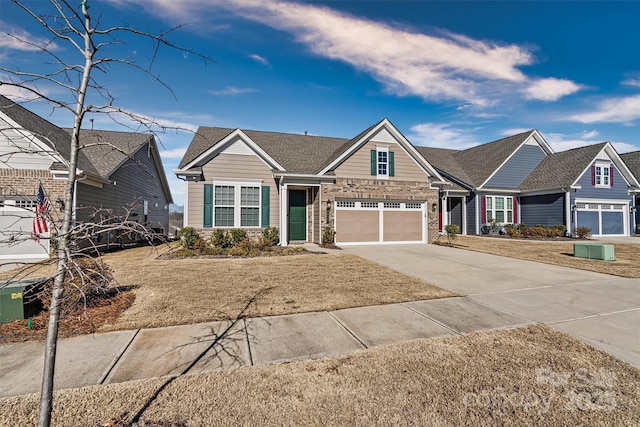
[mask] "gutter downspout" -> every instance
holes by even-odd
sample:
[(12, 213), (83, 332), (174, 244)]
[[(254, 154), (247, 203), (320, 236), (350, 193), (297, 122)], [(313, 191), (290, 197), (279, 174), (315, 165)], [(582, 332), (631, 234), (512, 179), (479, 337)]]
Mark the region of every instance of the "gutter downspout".
[(573, 220), (571, 208), (571, 192), (566, 190), (565, 195), (565, 224), (567, 232), (572, 233), (573, 233), (573, 231), (571, 227)]

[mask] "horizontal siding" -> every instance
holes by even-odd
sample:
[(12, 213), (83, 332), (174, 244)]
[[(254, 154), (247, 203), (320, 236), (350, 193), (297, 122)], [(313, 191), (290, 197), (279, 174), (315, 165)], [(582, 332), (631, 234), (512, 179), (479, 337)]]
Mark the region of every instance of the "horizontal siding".
[(398, 143), (383, 143), (370, 141), (354, 153), (339, 166), (335, 171), (337, 177), (346, 178), (352, 178), (371, 179), (371, 150), (375, 150), (377, 145), (388, 145), (390, 151), (394, 152), (394, 177), (389, 177), (389, 180), (422, 181), (428, 181), (429, 177), (404, 150)]
[(539, 224), (550, 226), (561, 224), (565, 224), (564, 205), (564, 193), (557, 193), (557, 194), (530, 196), (521, 196), (519, 206), (521, 218), (521, 223), (531, 226)]
[(576, 198), (607, 199), (619, 199), (632, 200), (632, 196), (629, 196), (628, 185), (623, 177), (614, 166), (614, 173), (613, 177), (614, 187), (596, 187), (592, 185), (591, 168), (590, 166), (577, 182), (582, 188), (573, 193), (572, 194), (572, 201)]
[(538, 165), (545, 157), (544, 151), (537, 145), (522, 145), (516, 152), (496, 173), (487, 183), (484, 187), (493, 188), (517, 188), (524, 180)]
[(449, 198), (448, 200), (450, 212), (450, 224), (454, 224), (459, 226), (459, 231), (462, 232), (462, 198)]
[(43, 152), (33, 143), (25, 137), (4, 120), (0, 117), (0, 168), (9, 169), (25, 169), (40, 170), (49, 169), (53, 162), (50, 156)]
[(168, 231), (169, 225), (169, 203), (162, 188), (161, 180), (153, 159), (144, 146), (134, 154), (132, 159), (127, 160), (111, 177), (111, 184), (106, 184), (101, 188), (90, 186), (79, 181), (77, 188), (77, 219), (83, 221), (96, 221), (90, 218), (95, 208), (112, 210), (115, 216), (125, 215), (128, 209), (137, 216), (132, 216), (128, 219), (141, 223), (144, 222), (143, 202), (148, 200), (148, 212), (147, 219), (149, 228), (159, 228)]
[(476, 234), (476, 195), (472, 194), (466, 197), (466, 207), (467, 229), (467, 234)]
[(270, 186), (270, 226), (279, 227), (279, 192), (271, 169), (255, 156), (222, 153), (203, 166), (204, 182), (188, 182), (187, 187), (187, 225), (202, 229), (203, 223), (203, 189), (205, 183), (210, 184), (216, 179), (249, 179), (262, 181), (262, 186)]

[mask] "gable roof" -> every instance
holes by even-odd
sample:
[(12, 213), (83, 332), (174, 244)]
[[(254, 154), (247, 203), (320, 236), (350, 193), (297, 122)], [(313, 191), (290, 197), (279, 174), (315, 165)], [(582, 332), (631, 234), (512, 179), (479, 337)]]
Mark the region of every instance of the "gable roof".
[[(53, 151), (61, 156), (65, 161), (69, 162), (70, 147), (71, 141), (68, 133), (62, 129), (18, 104), (12, 101), (4, 96), (0, 95), (0, 111), (5, 114), (22, 128), (31, 133)], [(83, 152), (78, 152), (78, 169), (82, 170), (84, 173), (94, 177), (100, 177), (99, 173), (92, 163)]]
[(607, 144), (607, 142), (600, 143), (556, 153), (546, 156), (538, 166), (521, 184), (519, 188), (522, 190), (533, 190), (569, 187), (575, 183)]
[(458, 152), (454, 154), (455, 159), (468, 176), (468, 183), (476, 187), (483, 185), (487, 180), (536, 130), (530, 130), (525, 132), (480, 145)]
[(470, 184), (471, 180), (465, 171), (457, 161), (454, 155), (459, 152), (456, 150), (421, 146), (417, 146), (416, 148), (420, 154), (442, 174), (451, 181), (457, 181), (466, 184)]
[[(209, 159), (219, 145), (227, 142), (233, 135), (246, 136), (251, 144), (255, 144), (266, 156), (280, 167), (282, 172), (305, 175), (315, 175), (328, 173), (362, 143), (363, 139), (377, 128), (384, 126), (392, 126), (386, 118), (376, 124), (371, 126), (351, 139), (271, 132), (211, 127), (199, 127), (180, 164), (175, 173), (197, 172)], [(416, 152), (417, 161), (426, 163), (424, 159)], [(427, 164), (434, 174), (437, 175), (437, 171)], [(412, 148), (411, 144), (405, 139), (406, 143)]]
[(640, 179), (640, 151), (634, 151), (636, 152), (631, 152), (619, 155), (630, 170), (639, 181)]

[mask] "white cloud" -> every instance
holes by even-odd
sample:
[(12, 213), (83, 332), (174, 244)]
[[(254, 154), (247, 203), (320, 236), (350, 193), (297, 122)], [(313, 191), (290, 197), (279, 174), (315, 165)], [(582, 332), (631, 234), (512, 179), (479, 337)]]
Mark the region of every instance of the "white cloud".
[(636, 87), (640, 88), (640, 79), (636, 78), (631, 78), (621, 82), (621, 84), (627, 86)]
[(474, 134), (468, 130), (454, 128), (452, 125), (443, 123), (422, 123), (410, 127), (411, 133), (407, 135), (408, 139), (414, 145), (440, 148), (444, 148), (460, 150), (472, 147), (479, 144)]
[(640, 119), (640, 94), (632, 96), (609, 98), (599, 102), (592, 111), (582, 113), (574, 114), (565, 118), (566, 120), (575, 121), (582, 123), (596, 123), (600, 122), (619, 123), (629, 123), (634, 121)]
[(230, 86), (228, 86), (221, 90), (213, 90), (209, 91), (210, 94), (218, 96), (232, 96), (239, 95), (256, 92), (255, 88), (241, 88)]
[(268, 60), (261, 56), (257, 54), (250, 54), (249, 57), (250, 58), (257, 62), (258, 62), (266, 66), (270, 67), (270, 64)]
[[(552, 133), (544, 134), (545, 140), (547, 141), (554, 151), (558, 152), (603, 142), (605, 142), (595, 138), (600, 134), (596, 131), (592, 131), (588, 132), (584, 132), (578, 135), (571, 135), (560, 133)], [(618, 153), (621, 153), (638, 150), (638, 147), (632, 144), (624, 142), (614, 142), (612, 144)]]
[(163, 159), (182, 159), (187, 149), (187, 147), (179, 147), (177, 148), (161, 150), (160, 154)]
[(532, 130), (533, 129), (521, 128), (511, 128), (501, 131), (499, 134), (505, 137), (516, 135), (525, 132)]
[(546, 78), (532, 81), (530, 85), (525, 90), (525, 96), (530, 99), (545, 101), (555, 101), (564, 96), (572, 94), (580, 90), (582, 86), (566, 79)]
[(3, 28), (0, 32), (0, 48), (13, 50), (26, 51), (39, 51), (46, 47), (49, 50), (55, 50), (57, 47), (55, 43), (51, 43), (48, 39), (36, 36), (21, 28), (10, 24), (0, 19), (0, 28)]
[[(531, 86), (531, 81), (518, 67), (534, 63), (534, 58), (529, 47), (472, 39), (463, 35), (444, 32), (437, 36), (424, 34), (357, 17), (326, 7), (306, 3), (272, 0), (185, 0), (178, 3), (173, 0), (150, 0), (145, 3), (153, 13), (191, 19), (203, 19), (202, 9), (208, 7), (217, 7), (245, 18), (288, 32), (317, 55), (347, 63), (360, 71), (368, 73), (381, 83), (387, 92), (401, 96), (418, 96), (427, 101), (454, 100), (485, 106), (509, 93), (520, 92)], [(580, 86), (567, 80), (543, 79), (537, 83), (544, 90), (538, 92), (537, 99), (555, 100), (564, 94), (573, 93)]]

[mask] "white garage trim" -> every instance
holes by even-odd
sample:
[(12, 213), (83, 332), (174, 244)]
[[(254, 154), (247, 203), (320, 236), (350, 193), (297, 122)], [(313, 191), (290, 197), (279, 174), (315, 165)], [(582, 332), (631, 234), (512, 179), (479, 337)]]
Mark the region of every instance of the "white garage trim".
[[(574, 220), (578, 227), (582, 225), (578, 221), (578, 212), (597, 212), (598, 218), (598, 229), (596, 230), (592, 229), (592, 236), (600, 237), (601, 236), (630, 236), (629, 223), (630, 200), (610, 199), (582, 199), (576, 198), (575, 201), (576, 211)], [(603, 234), (603, 214), (608, 212), (615, 213), (615, 212), (622, 213), (623, 229), (623, 234)]]
[[(400, 244), (426, 243), (428, 239), (427, 214), (425, 202), (417, 201), (389, 201), (367, 200), (350, 200), (338, 200), (334, 202), (334, 229), (336, 233), (336, 244), (342, 245)], [(395, 240), (388, 236), (385, 240), (385, 213), (389, 213), (388, 217), (393, 217), (392, 213), (402, 213), (406, 214), (408, 225), (419, 223), (419, 229), (420, 238), (413, 240)], [(352, 218), (363, 219), (356, 224), (365, 227), (368, 222), (372, 228), (368, 234), (363, 231), (363, 236), (369, 234), (369, 239), (364, 241), (344, 241), (340, 239), (341, 235), (350, 234), (345, 230), (341, 230), (340, 218), (345, 218), (348, 214)], [(345, 214), (340, 217), (341, 211)]]

